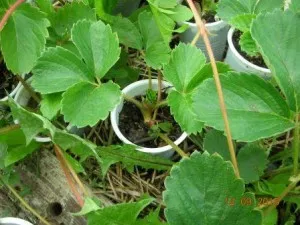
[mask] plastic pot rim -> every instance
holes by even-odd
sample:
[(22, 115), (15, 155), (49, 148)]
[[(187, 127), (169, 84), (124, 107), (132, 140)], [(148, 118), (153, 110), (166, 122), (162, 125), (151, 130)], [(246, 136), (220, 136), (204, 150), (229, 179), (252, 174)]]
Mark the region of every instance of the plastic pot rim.
[(19, 218), (9, 217), (5, 217), (7, 218), (0, 218), (0, 224), (3, 225), (12, 225), (10, 224), (15, 225), (34, 225), (29, 222)]
[[(116, 118), (119, 113), (117, 110), (123, 103), (123, 100), (119, 105), (114, 108), (110, 115), (110, 118), (113, 129), (115, 133), (122, 142), (126, 144), (130, 144), (138, 147), (136, 149), (142, 152), (156, 154), (163, 153), (169, 151), (174, 149), (169, 145), (163, 146), (164, 147), (152, 148), (148, 148), (139, 146), (133, 143), (126, 138), (121, 132), (118, 126), (118, 123)], [(148, 80), (142, 80), (135, 82), (125, 87), (122, 91), (122, 93), (126, 94), (130, 91), (134, 89), (138, 88), (142, 85), (148, 84)], [(183, 132), (181, 136), (175, 141), (173, 142), (177, 145), (178, 145), (185, 140), (187, 136), (187, 132)], [(165, 81), (163, 81), (163, 86), (167, 87), (172, 85), (171, 84)], [(151, 79), (153, 84), (157, 84), (159, 80), (155, 79)]]
[(251, 68), (252, 68), (261, 72), (266, 73), (271, 73), (270, 69), (264, 68), (256, 65), (252, 63), (247, 60), (241, 55), (240, 54), (236, 49), (234, 45), (232, 40), (233, 34), (235, 30), (235, 28), (230, 28), (230, 30), (228, 32), (227, 39), (228, 43), (228, 47), (239, 60)]

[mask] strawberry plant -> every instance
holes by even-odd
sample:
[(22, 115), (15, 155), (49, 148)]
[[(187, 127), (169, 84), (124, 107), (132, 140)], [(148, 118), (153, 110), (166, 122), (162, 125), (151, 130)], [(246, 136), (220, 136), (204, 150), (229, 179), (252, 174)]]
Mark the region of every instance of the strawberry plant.
[(217, 13), (220, 18), (228, 23), (233, 27), (238, 30), (242, 32), (239, 42), (242, 51), (243, 51), (250, 56), (259, 56), (259, 50), (257, 46), (252, 38), (251, 34), (250, 29), (251, 22), (255, 19), (258, 14), (262, 12), (269, 12), (277, 8), (283, 8), (284, 4), (283, 0), (268, 1), (266, 0), (254, 1), (256, 0), (246, 1), (242, 1), (236, 0), (232, 1), (228, 0), (221, 0), (218, 6)]

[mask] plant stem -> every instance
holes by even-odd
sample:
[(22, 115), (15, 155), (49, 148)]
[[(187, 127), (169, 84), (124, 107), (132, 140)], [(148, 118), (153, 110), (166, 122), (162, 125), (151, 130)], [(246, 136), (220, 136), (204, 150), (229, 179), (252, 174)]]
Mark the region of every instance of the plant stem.
[(158, 91), (157, 98), (157, 102), (160, 102), (162, 93), (162, 76), (161, 71), (158, 71), (158, 79), (157, 77), (158, 81)]
[(114, 132), (112, 126), (110, 126), (109, 134), (107, 144), (109, 147), (111, 145), (113, 140), (114, 134)]
[(290, 166), (288, 166), (280, 168), (277, 169), (266, 173), (263, 177), (267, 177), (276, 175), (282, 173), (292, 171), (294, 166), (292, 165)]
[(293, 146), (294, 155), (293, 156), (293, 163), (294, 167), (293, 172), (294, 175), (298, 174), (298, 169), (299, 153), (299, 130), (299, 116), (297, 113), (296, 118), (295, 127), (294, 131)]
[(217, 67), (216, 62), (208, 36), (206, 28), (200, 17), (199, 13), (196, 8), (194, 2), (191, 0), (186, 0), (188, 3), (194, 15), (195, 19), (197, 25), (206, 47), (207, 51), (212, 67), (214, 78), (215, 83), (218, 95), (220, 106), (224, 122), (225, 132), (226, 135), (232, 162), (235, 172), (236, 177), (240, 179), (240, 176), (237, 162), (233, 143), (232, 138), (229, 122), (226, 107), (224, 97)]
[[(157, 97), (157, 101), (156, 105), (157, 104), (161, 102), (162, 88), (162, 78), (161, 71), (158, 71), (158, 90)], [(156, 119), (158, 108), (159, 107), (156, 107), (153, 114), (152, 120), (155, 121)]]
[(20, 125), (18, 124), (14, 124), (16, 125), (12, 125), (4, 127), (0, 129), (0, 134), (4, 134), (10, 131), (16, 130), (20, 128)]
[(157, 102), (154, 108), (156, 109), (162, 107), (162, 106), (166, 106), (168, 103), (168, 101), (166, 100), (162, 100), (164, 101)]
[(24, 0), (17, 0), (5, 13), (0, 22), (0, 31), (2, 31), (2, 30), (5, 25), (7, 21), (11, 15), (18, 7), (19, 6), (24, 2), (26, 1)]
[(148, 76), (149, 85), (149, 89), (152, 89), (152, 77), (151, 68), (147, 66)]
[(189, 156), (178, 146), (170, 139), (164, 134), (159, 134), (159, 137), (163, 140), (168, 144), (172, 146), (172, 147), (181, 157), (186, 158)]
[(144, 107), (141, 102), (140, 102), (132, 97), (125, 94), (123, 94), (124, 99), (129, 102), (133, 103), (135, 105), (140, 109), (144, 109)]
[(201, 36), (201, 32), (199, 30), (193, 39), (191, 43), (192, 47), (193, 46), (197, 43), (198, 40)]
[(38, 103), (40, 103), (40, 98), (39, 98), (31, 87), (21, 76), (17, 75), (18, 80), (19, 80), (24, 87), (29, 93), (32, 98)]
[(132, 97), (129, 96), (125, 94), (123, 94), (123, 98), (127, 101), (132, 103), (137, 106), (140, 110), (144, 118), (144, 120), (146, 123), (151, 121), (152, 117), (151, 112), (144, 107), (141, 102), (140, 102)]
[(83, 208), (84, 202), (80, 194), (76, 188), (72, 178), (70, 174), (65, 160), (63, 155), (60, 150), (60, 148), (56, 145), (54, 145), (54, 148), (57, 158), (58, 159), (66, 177), (67, 181), (72, 192), (76, 199), (78, 204)]
[(3, 181), (2, 177), (0, 177), (0, 179), (4, 185), (8, 186), (7, 187), (12, 193), (21, 203), (21, 204), (25, 206), (24, 207), (28, 210), (42, 222), (47, 225), (52, 225), (48, 222), (35, 210), (18, 194), (16, 190), (7, 183)]
[[(276, 198), (276, 202), (269, 207), (266, 212), (265, 215), (268, 215), (273, 208), (276, 207), (276, 206), (279, 202), (283, 200), (283, 199), (289, 192), (295, 188), (297, 184), (300, 180), (300, 174), (296, 175), (298, 176), (294, 176), (290, 179), (292, 179), (292, 181), (288, 186), (282, 193), (279, 197)], [(260, 207), (258, 208), (262, 208), (265, 206), (263, 205)]]

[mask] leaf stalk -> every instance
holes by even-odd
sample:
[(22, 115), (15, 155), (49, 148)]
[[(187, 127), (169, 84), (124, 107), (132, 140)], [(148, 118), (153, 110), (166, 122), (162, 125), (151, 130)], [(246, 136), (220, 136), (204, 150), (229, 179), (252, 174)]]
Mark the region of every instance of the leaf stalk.
[(145, 124), (146, 123), (151, 122), (152, 118), (152, 111), (151, 111), (145, 107), (142, 103), (132, 97), (125, 94), (123, 94), (123, 98), (127, 101), (132, 103), (137, 106), (140, 110), (143, 116)]
[(299, 158), (299, 150), (300, 146), (299, 143), (300, 139), (299, 132), (300, 132), (299, 125), (300, 127), (299, 120), (299, 116), (297, 113), (296, 117), (294, 133), (293, 144), (293, 153), (294, 151), (293, 158), (293, 173), (294, 175), (298, 174), (298, 168), (299, 162), (298, 164)]
[(164, 134), (161, 134), (160, 132), (159, 137), (172, 147), (182, 158), (188, 158), (188, 155), (177, 145), (170, 139)]
[(0, 22), (0, 30), (1, 32), (6, 23), (9, 18), (14, 11), (24, 2), (26, 1), (24, 0), (17, 0), (5, 13)]
[(224, 122), (225, 132), (227, 139), (228, 144), (232, 163), (234, 168), (236, 177), (240, 179), (240, 176), (237, 162), (233, 143), (232, 138), (229, 122), (226, 107), (224, 97), (217, 67), (216, 62), (212, 48), (208, 37), (208, 33), (205, 27), (205, 25), (202, 21), (198, 11), (193, 1), (191, 0), (186, 0), (194, 15), (195, 20), (206, 47), (209, 58), (212, 66), (213, 74), (214, 79), (218, 95), (221, 110)]
[(73, 176), (73, 174), (70, 169), (69, 169), (67, 165), (66, 160), (63, 155), (60, 148), (56, 145), (54, 145), (55, 155), (56, 153), (57, 158), (59, 161), (63, 171), (65, 175), (70, 188), (72, 192), (75, 197), (77, 202), (80, 206), (81, 207), (83, 207), (84, 203), (84, 201), (81, 196), (76, 187), (72, 178), (71, 173)]

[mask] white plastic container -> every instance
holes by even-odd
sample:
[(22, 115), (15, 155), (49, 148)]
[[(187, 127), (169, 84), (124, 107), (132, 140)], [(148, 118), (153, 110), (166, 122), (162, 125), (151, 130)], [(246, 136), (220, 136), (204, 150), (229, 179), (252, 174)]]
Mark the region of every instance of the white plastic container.
[[(111, 113), (111, 123), (115, 133), (118, 137), (123, 143), (128, 144), (135, 145), (135, 144), (128, 140), (121, 132), (118, 126), (119, 122), (119, 115), (122, 110), (123, 106), (123, 100)], [(131, 97), (133, 97), (145, 94), (145, 93), (148, 88), (148, 80), (141, 80), (136, 82), (135, 82), (126, 87), (122, 90), (123, 93)], [(138, 146), (137, 150), (155, 155), (158, 155), (166, 158), (170, 158), (173, 155), (174, 151), (170, 145), (167, 145), (162, 147), (156, 148), (150, 148), (142, 147)], [(174, 143), (177, 145), (184, 141), (188, 134), (184, 132)], [(153, 79), (152, 82), (152, 86), (153, 90), (157, 90), (158, 88), (158, 80)], [(167, 82), (163, 81), (162, 84), (163, 87), (167, 87), (172, 86)]]
[[(210, 41), (214, 54), (216, 60), (219, 61), (223, 60), (223, 56), (225, 51), (227, 35), (229, 29), (229, 25), (225, 22), (221, 20), (219, 21), (205, 24), (206, 28), (209, 33), (209, 37)], [(198, 28), (196, 23), (184, 22), (189, 25), (189, 27), (186, 31), (179, 35), (182, 42), (189, 43), (191, 43), (198, 32)], [(201, 51), (205, 54), (208, 61), (209, 61), (209, 59), (205, 45), (201, 36), (196, 43), (196, 46), (201, 49)]]
[(0, 218), (0, 225), (34, 225), (24, 220), (17, 218), (9, 217), (5, 217), (7, 218)]
[(234, 46), (232, 38), (234, 33), (234, 28), (231, 28), (228, 33), (227, 39), (228, 41), (228, 49), (226, 57), (224, 61), (226, 63), (230, 65), (232, 69), (233, 69), (239, 72), (246, 72), (255, 74), (260, 76), (266, 79), (270, 79), (271, 77), (271, 72), (269, 69), (257, 66), (247, 60), (242, 56), (239, 53)]
[[(26, 107), (31, 97), (29, 92), (25, 89), (23, 85), (21, 85), (21, 86), (18, 90), (14, 98), (15, 101), (20, 105), (24, 107), (25, 105)], [(83, 130), (71, 125), (68, 125), (66, 129), (72, 133), (76, 133), (74, 134), (81, 135), (83, 131)], [(47, 137), (42, 137), (38, 136), (34, 138), (35, 141), (41, 143), (46, 143), (51, 142), (51, 138)], [(17, 124), (20, 122), (17, 120), (13, 121)], [(31, 79), (30, 79), (26, 81), (29, 83), (31, 82)]]
[[(20, 105), (24, 107), (25, 105), (26, 107), (31, 97), (29, 92), (25, 89), (23, 85), (21, 85), (21, 86), (18, 90), (14, 98), (15, 101)], [(34, 138), (36, 142), (42, 143), (46, 143), (51, 142), (51, 139), (48, 137), (40, 137), (38, 136)], [(13, 121), (17, 124), (20, 122), (17, 120)], [(26, 81), (30, 83), (31, 81), (30, 79)]]
[[(17, 92), (20, 88), (20, 87), (23, 85), (19, 82), (15, 88), (16, 89), (13, 89), (11, 93), (9, 95), (10, 97), (14, 97), (15, 96)], [(5, 97), (1, 99), (0, 98), (0, 102), (3, 102), (8, 100), (8, 96)]]

